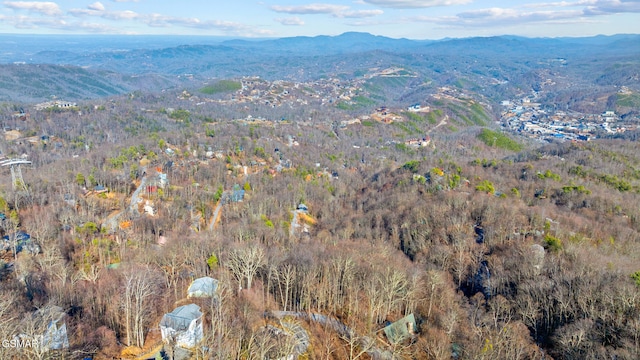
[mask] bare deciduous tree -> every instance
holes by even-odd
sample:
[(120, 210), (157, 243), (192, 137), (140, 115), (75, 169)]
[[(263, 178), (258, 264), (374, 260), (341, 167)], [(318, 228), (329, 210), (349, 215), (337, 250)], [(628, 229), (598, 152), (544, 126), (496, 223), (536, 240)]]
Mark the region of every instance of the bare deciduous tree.
[(125, 341), (127, 345), (135, 345), (142, 348), (144, 342), (144, 336), (150, 321), (150, 316), (154, 307), (152, 299), (159, 294), (161, 280), (152, 272), (148, 269), (132, 269), (125, 275), (122, 294), (121, 305), (123, 312), (123, 322), (125, 333)]
[(260, 268), (264, 264), (265, 258), (263, 249), (257, 245), (232, 250), (229, 256), (227, 265), (238, 281), (241, 289), (244, 281), (247, 289), (251, 289), (254, 278)]

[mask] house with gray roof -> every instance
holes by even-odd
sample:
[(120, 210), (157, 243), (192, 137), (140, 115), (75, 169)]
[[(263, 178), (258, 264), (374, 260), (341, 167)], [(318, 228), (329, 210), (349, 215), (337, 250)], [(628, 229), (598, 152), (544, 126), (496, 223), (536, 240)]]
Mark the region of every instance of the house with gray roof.
[(203, 277), (194, 280), (191, 284), (188, 289), (188, 293), (187, 297), (189, 298), (198, 297), (196, 298), (209, 297), (213, 297), (218, 287), (218, 280), (214, 279), (210, 277)]
[(187, 349), (193, 348), (203, 339), (203, 314), (200, 310), (199, 306), (195, 304), (190, 304), (178, 307), (171, 312), (164, 315), (160, 323), (160, 328), (163, 342)]

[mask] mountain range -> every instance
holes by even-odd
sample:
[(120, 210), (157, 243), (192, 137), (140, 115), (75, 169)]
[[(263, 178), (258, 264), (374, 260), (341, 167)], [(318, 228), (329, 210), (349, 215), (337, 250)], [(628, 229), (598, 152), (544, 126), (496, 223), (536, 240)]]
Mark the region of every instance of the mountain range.
[[(633, 85), (632, 75), (618, 79), (616, 74), (602, 74), (601, 69), (619, 64), (624, 73), (639, 73), (640, 35), (622, 35), (581, 38), (528, 38), (509, 36), (435, 40), (395, 39), (363, 33), (351, 33), (334, 36), (298, 37), (275, 39), (232, 39), (211, 37), (107, 36), (44, 36), (0, 35), (3, 50), (0, 56), (0, 99), (37, 100), (44, 94), (84, 86), (73, 78), (82, 77), (89, 84), (97, 83), (101, 86), (88, 86), (82, 91), (71, 90), (65, 95), (77, 99), (98, 97), (136, 90), (154, 90), (185, 86), (184, 75), (199, 82), (214, 78), (235, 78), (243, 76), (258, 76), (271, 80), (307, 81), (329, 76), (352, 78), (364, 69), (397, 65), (410, 68), (421, 76), (446, 85), (462, 78), (471, 83), (481, 84), (491, 78), (512, 83), (517, 87), (533, 85), (520, 83), (542, 68), (556, 68), (577, 79), (584, 77), (594, 81), (593, 77), (615, 78), (615, 85)], [(40, 79), (36, 81), (20, 80), (23, 73)], [(73, 76), (60, 76), (71, 71), (78, 72)], [(145, 81), (139, 81), (143, 74)]]

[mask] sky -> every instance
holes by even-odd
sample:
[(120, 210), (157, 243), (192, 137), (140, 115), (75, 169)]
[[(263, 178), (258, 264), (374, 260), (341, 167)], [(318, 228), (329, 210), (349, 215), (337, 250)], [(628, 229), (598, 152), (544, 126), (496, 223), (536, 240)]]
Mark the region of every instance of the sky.
[(95, 1), (75, 0), (40, 1), (0, 1), (0, 33), (23, 34), (125, 34), (194, 35), (265, 38), (300, 36), (335, 35), (350, 31), (363, 32), (395, 38), (426, 39), (438, 39), (450, 37), (513, 35), (536, 37), (584, 36), (640, 33), (640, 0), (577, 0), (573, 1), (499, 0), (372, 0), (328, 1), (274, 0), (265, 1), (225, 0), (110, 0)]

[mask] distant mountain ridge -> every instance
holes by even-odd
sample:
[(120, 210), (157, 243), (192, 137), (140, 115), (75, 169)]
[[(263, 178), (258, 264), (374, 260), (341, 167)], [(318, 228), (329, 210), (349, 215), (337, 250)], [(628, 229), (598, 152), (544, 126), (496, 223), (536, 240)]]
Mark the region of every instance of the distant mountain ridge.
[[(40, 64), (63, 66), (67, 72), (75, 67), (79, 73), (89, 72), (97, 76), (101, 70), (120, 75), (109, 77), (101, 87), (88, 87), (89, 91), (71, 91), (79, 98), (99, 97), (137, 89), (157, 91), (158, 81), (165, 87), (183, 83), (185, 73), (200, 82), (213, 78), (231, 78), (245, 76), (260, 76), (269, 80), (306, 81), (328, 76), (353, 78), (371, 68), (400, 65), (409, 68), (421, 77), (434, 80), (443, 85), (456, 83), (460, 79), (477, 91), (482, 90), (483, 84), (489, 82), (510, 83), (514, 89), (519, 86), (532, 87), (527, 83), (539, 77), (537, 70), (546, 67), (554, 59), (566, 59), (561, 70), (571, 76), (571, 71), (578, 71), (577, 77), (592, 78), (604, 75), (596, 73), (618, 61), (632, 67), (622, 79), (632, 79), (640, 56), (640, 35), (622, 35), (581, 38), (529, 38), (514, 36), (504, 36), (433, 40), (394, 39), (365, 33), (350, 32), (336, 36), (296, 37), (258, 40), (197, 37), (150, 37), (94, 36), (81, 37), (0, 35), (0, 45), (5, 45), (0, 52), (0, 63), (17, 63), (29, 66)], [(39, 94), (48, 87), (65, 89), (64, 80), (72, 81), (69, 88), (76, 89), (72, 77), (63, 76), (47, 81), (48, 72), (41, 72), (42, 82), (47, 86), (27, 91), (19, 85), (16, 95)], [(133, 76), (144, 75), (153, 81), (130, 81)], [(509, 90), (486, 88), (487, 94), (503, 92)], [(14, 90), (2, 88), (5, 99)], [(618, 77), (606, 76), (613, 84)], [(4, 72), (19, 68), (4, 67)], [(572, 64), (581, 64), (580, 68), (571, 68)]]
[[(460, 38), (436, 41), (428, 40), (395, 39), (365, 33), (349, 32), (337, 36), (295, 37), (259, 40), (185, 37), (180, 45), (180, 37), (169, 37), (164, 47), (162, 40), (157, 38), (147, 46), (141, 41), (135, 41), (130, 37), (94, 37), (98, 43), (91, 48), (91, 35), (77, 42), (75, 38), (54, 37), (52, 43), (41, 43), (42, 51), (32, 52), (37, 46), (38, 38), (25, 38), (19, 47), (15, 43), (11, 52), (0, 53), (0, 61), (5, 62), (45, 63), (96, 67), (125, 72), (163, 72), (173, 74), (184, 67), (169, 66), (163, 63), (156, 66), (136, 66), (136, 64), (147, 64), (158, 59), (172, 59), (178, 62), (204, 56), (199, 61), (211, 61), (213, 66), (225, 62), (214, 58), (228, 56), (234, 60), (260, 57), (269, 59), (286, 56), (298, 57), (344, 55), (380, 50), (394, 54), (420, 53), (425, 54), (436, 52), (467, 54), (471, 52), (486, 53), (504, 53), (508, 56), (514, 55), (535, 56), (568, 56), (581, 52), (640, 52), (640, 35), (622, 35), (581, 38), (530, 38), (511, 36)], [(0, 35), (0, 44), (9, 44), (8, 35)], [(81, 44), (82, 49), (69, 45), (68, 49), (64, 49), (64, 43)], [(124, 41), (123, 49), (118, 49), (118, 40)], [(234, 61), (234, 65), (241, 67), (243, 62)], [(22, 48), (29, 50), (22, 53), (16, 49)], [(202, 70), (196, 65), (193, 70)]]
[(366, 52), (374, 50), (382, 50), (393, 51), (413, 49), (422, 45), (434, 42), (435, 41), (420, 41), (404, 39), (394, 39), (382, 36), (378, 36), (367, 33), (352, 32), (348, 32), (337, 36), (323, 36), (309, 37), (303, 36), (260, 41), (233, 40), (223, 42), (224, 45), (242, 48), (259, 49), (272, 53), (283, 52), (289, 52), (293, 54), (304, 55), (304, 54), (312, 56), (326, 54), (340, 54), (362, 52)]
[[(94, 67), (131, 74), (148, 73), (159, 73), (169, 75), (188, 73), (198, 74), (207, 77), (219, 77), (239, 75), (258, 75), (266, 77), (280, 77), (287, 73), (278, 67), (284, 57), (305, 67), (310, 57), (322, 57), (345, 56), (346, 61), (350, 55), (382, 51), (392, 58), (412, 56), (416, 54), (436, 56), (498, 56), (508, 58), (522, 58), (537, 59), (541, 58), (582, 56), (586, 53), (640, 53), (640, 36), (633, 36), (619, 39), (620, 44), (616, 43), (617, 38), (611, 38), (609, 42), (603, 42), (603, 38), (585, 39), (535, 39), (511, 37), (496, 37), (455, 39), (444, 41), (421, 41), (402, 39), (394, 39), (362, 33), (347, 33), (337, 36), (299, 37), (257, 41), (231, 40), (212, 45), (201, 45), (195, 44), (153, 49), (138, 49), (123, 51), (76, 53), (65, 51), (35, 53), (26, 63), (47, 63)], [(257, 67), (264, 67), (263, 73), (250, 73)], [(327, 63), (326, 72), (332, 72), (332, 63)], [(628, 43), (637, 39), (635, 47)]]

